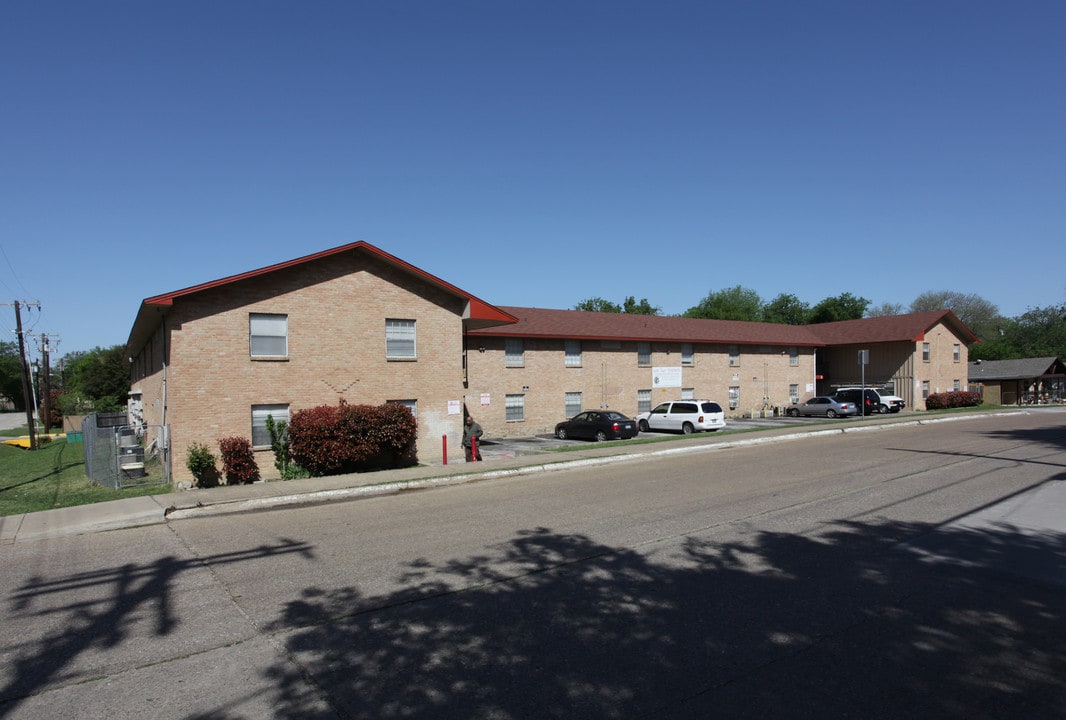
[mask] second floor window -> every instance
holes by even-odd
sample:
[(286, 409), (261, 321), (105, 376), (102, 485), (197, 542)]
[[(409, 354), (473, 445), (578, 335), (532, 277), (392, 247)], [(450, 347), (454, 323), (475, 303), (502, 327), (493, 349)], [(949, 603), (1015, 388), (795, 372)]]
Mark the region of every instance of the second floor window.
[(957, 363), (961, 361), (961, 345), (957, 343), (953, 345), (953, 361)]
[(730, 367), (739, 366), (740, 362), (740, 358), (739, 347), (735, 345), (731, 345), (728, 349), (728, 362)]
[(524, 345), (522, 339), (505, 339), (505, 367), (524, 367)]
[(930, 343), (924, 342), (922, 345), (922, 358), (923, 362), (930, 362)]
[(416, 325), (414, 320), (386, 319), (386, 357), (392, 359), (416, 359)]
[(789, 355), (789, 365), (794, 367), (799, 365), (799, 355), (797, 347), (790, 347), (788, 351)]
[(567, 340), (565, 343), (565, 367), (580, 367), (582, 363), (581, 351), (581, 343), (577, 340)]
[(693, 343), (683, 343), (681, 347), (681, 364), (684, 366), (694, 366), (694, 358)]
[(277, 314), (262, 314), (252, 313), (249, 317), (250, 356), (254, 358), (259, 357), (287, 357), (287, 315)]
[(637, 360), (638, 366), (651, 366), (651, 344), (644, 342), (637, 342)]

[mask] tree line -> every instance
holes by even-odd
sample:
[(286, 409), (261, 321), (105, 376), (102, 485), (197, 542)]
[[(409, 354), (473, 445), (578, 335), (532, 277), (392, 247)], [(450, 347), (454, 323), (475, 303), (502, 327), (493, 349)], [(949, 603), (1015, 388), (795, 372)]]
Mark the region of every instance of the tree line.
[[(739, 285), (711, 292), (696, 305), (681, 313), (680, 317), (802, 325), (950, 309), (980, 340), (969, 347), (970, 360), (1000, 360), (1039, 357), (1066, 357), (1066, 304), (1031, 309), (1016, 317), (1003, 317), (995, 304), (978, 295), (949, 291), (931, 291), (922, 293), (908, 306), (891, 302), (872, 307), (869, 300), (847, 292), (826, 298), (812, 306), (790, 293), (782, 293), (767, 302), (754, 290)], [(598, 297), (588, 298), (574, 306), (574, 310), (650, 315), (661, 315), (661, 308), (653, 305), (644, 297), (639, 301), (629, 295), (620, 305)]]
[[(48, 368), (49, 373), (48, 382), (43, 381), (44, 368), (37, 366), (30, 369), (36, 394), (31, 400), (39, 409), (44, 406), (43, 392), (46, 386), (51, 388), (51, 404), (52, 414), (49, 425), (58, 426), (63, 415), (76, 415), (89, 413), (118, 411), (125, 407), (130, 386), (130, 372), (124, 345), (116, 345), (107, 348), (97, 347), (89, 351), (79, 351), (66, 354)], [(21, 360), (17, 342), (0, 342), (0, 400), (4, 400), (11, 410), (22, 412), (26, 409), (23, 393)]]

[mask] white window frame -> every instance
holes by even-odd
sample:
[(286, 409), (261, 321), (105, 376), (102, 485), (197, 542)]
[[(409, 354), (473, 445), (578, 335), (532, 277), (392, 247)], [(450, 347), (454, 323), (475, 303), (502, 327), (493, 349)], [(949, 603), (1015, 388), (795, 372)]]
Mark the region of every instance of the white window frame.
[(799, 400), (799, 385), (794, 383), (789, 385), (789, 400), (790, 404), (798, 404)]
[(386, 359), (391, 360), (417, 360), (417, 351), (416, 320), (387, 318), (385, 322), (386, 348)]
[(522, 338), (507, 338), (505, 341), (505, 367), (524, 367), (524, 344)]
[(507, 394), (505, 398), (505, 418), (507, 422), (520, 422), (525, 420), (525, 394)]
[(682, 343), (681, 348), (681, 366), (694, 366), (694, 349), (692, 343)]
[(251, 406), (251, 443), (253, 448), (268, 448), (272, 445), (266, 423), (267, 417), (272, 415), (275, 423), (283, 422), (288, 423), (290, 418), (290, 405), (277, 403), (279, 404), (257, 404)]
[(798, 348), (794, 347), (790, 347), (788, 351), (789, 353), (789, 364), (791, 367), (795, 367), (799, 365), (799, 355)]
[(564, 414), (567, 419), (571, 418), (578, 414), (582, 411), (582, 405), (583, 401), (581, 392), (566, 392), (564, 398), (565, 407)]
[(926, 342), (922, 342), (922, 362), (930, 362), (931, 358), (930, 350), (931, 351), (930, 343)]
[(637, 413), (648, 412), (652, 409), (651, 399), (652, 393), (651, 389), (642, 389), (637, 391)]
[(637, 365), (640, 367), (647, 367), (652, 365), (652, 350), (650, 342), (637, 342)]
[(953, 345), (953, 362), (957, 363), (961, 362), (961, 346), (958, 342)]
[(582, 363), (582, 349), (580, 340), (565, 340), (565, 367), (581, 367)]
[(734, 410), (738, 407), (740, 398), (740, 386), (730, 386), (728, 389), (728, 403), (731, 410)]
[(922, 380), (922, 398), (927, 399), (930, 395), (930, 380)]
[(284, 314), (258, 313), (249, 313), (249, 354), (251, 358), (288, 358), (288, 315)]

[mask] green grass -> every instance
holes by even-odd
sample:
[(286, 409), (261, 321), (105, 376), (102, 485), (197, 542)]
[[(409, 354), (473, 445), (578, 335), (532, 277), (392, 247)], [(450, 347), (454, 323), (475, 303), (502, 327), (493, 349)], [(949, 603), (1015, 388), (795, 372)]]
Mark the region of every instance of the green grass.
[[(171, 485), (157, 484), (114, 490), (94, 484), (85, 476), (82, 444), (58, 440), (42, 444), (39, 450), (31, 451), (13, 446), (0, 444), (0, 517), (138, 496), (164, 494), (171, 491)], [(4, 436), (13, 437), (27, 434), (26, 428), (0, 433)]]

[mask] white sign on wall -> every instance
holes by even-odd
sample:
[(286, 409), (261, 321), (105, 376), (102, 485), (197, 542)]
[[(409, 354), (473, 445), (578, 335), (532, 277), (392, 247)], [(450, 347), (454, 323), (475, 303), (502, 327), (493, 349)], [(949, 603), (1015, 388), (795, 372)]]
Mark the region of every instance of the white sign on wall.
[(682, 387), (682, 366), (669, 366), (667, 367), (654, 367), (652, 370), (652, 384), (653, 388)]
[(460, 400), (448, 400), (448, 415), (459, 415), (461, 412), (461, 408), (462, 404)]

